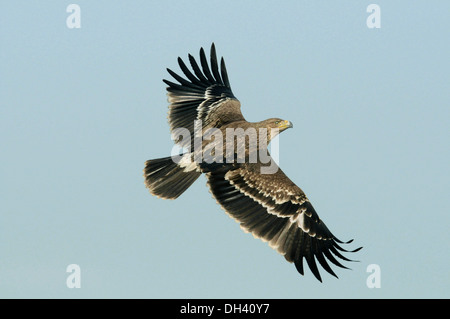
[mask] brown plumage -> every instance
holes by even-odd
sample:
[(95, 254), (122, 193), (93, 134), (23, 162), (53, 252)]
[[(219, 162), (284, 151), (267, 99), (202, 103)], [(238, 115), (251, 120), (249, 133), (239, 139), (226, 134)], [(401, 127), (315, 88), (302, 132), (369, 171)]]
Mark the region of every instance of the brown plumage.
[[(187, 151), (179, 156), (156, 159), (147, 161), (144, 171), (145, 183), (152, 194), (165, 199), (174, 199), (181, 195), (201, 174), (206, 174), (208, 185), (213, 196), (226, 212), (230, 216), (238, 222), (243, 230), (264, 241), (284, 256), (287, 261), (293, 262), (300, 273), (304, 275), (303, 258), (317, 279), (322, 281), (316, 261), (329, 273), (337, 277), (327, 262), (346, 269), (337, 259), (350, 261), (339, 252), (348, 252), (339, 245), (345, 244), (333, 235), (319, 217), (303, 191), (288, 178), (272, 159), (267, 149), (267, 145), (274, 136), (292, 126), (290, 122), (276, 118), (254, 123), (247, 122), (241, 112), (240, 103), (232, 93), (223, 57), (218, 64), (214, 43), (211, 47), (210, 66), (208, 64), (204, 50), (200, 49), (200, 64), (189, 54), (191, 72), (180, 57), (178, 63), (186, 78), (181, 77), (168, 68), (168, 71), (178, 83), (166, 80), (169, 103), (169, 125), (175, 141)], [(263, 173), (269, 162), (272, 167), (269, 173)], [(201, 142), (196, 144), (196, 137), (202, 136)], [(228, 140), (231, 131), (235, 133)], [(350, 252), (357, 252), (359, 248)]]

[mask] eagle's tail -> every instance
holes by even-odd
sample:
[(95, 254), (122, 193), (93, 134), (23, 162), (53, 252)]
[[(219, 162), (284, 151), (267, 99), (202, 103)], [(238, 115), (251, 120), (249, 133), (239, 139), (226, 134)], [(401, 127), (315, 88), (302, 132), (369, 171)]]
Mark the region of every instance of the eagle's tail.
[(196, 169), (195, 165), (185, 166), (182, 162), (176, 163), (172, 157), (165, 157), (146, 161), (144, 172), (145, 182), (146, 186), (152, 194), (165, 199), (174, 199), (180, 196), (186, 189), (190, 187), (201, 174), (201, 172)]

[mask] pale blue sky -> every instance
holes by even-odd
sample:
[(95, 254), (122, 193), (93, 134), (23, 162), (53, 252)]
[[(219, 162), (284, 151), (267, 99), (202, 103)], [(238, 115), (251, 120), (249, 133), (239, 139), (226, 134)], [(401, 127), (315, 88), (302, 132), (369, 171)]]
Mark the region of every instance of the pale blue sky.
[[(299, 1), (0, 1), (0, 138), (3, 153), (0, 172), (0, 297), (53, 298), (335, 298), (449, 298), (449, 192), (450, 46), (450, 1)], [(349, 265), (352, 271), (337, 269), (338, 280), (322, 271), (323, 283), (318, 283), (308, 269), (303, 277), (268, 245), (242, 232), (237, 223), (226, 215), (211, 196), (202, 177), (175, 202), (153, 198), (144, 187), (142, 170), (147, 159), (170, 155), (172, 144), (166, 119), (168, 106), (163, 78), (169, 78), (165, 67), (178, 71), (176, 57), (198, 56), (200, 46), (208, 50), (214, 40), (218, 55), (225, 58), (233, 92), (240, 99), (244, 115), (250, 122), (276, 116), (292, 121), (295, 126), (280, 137), (280, 166), (306, 193), (322, 219), (339, 239), (356, 239), (352, 247), (365, 246), (353, 257), (361, 261)], [(81, 8), (81, 29), (66, 28), (66, 6), (76, 2)], [(381, 7), (381, 29), (368, 29), (366, 6), (375, 2)], [(81, 289), (66, 287), (66, 266), (77, 263), (81, 268)], [(381, 269), (381, 289), (368, 289), (366, 266), (377, 263)]]

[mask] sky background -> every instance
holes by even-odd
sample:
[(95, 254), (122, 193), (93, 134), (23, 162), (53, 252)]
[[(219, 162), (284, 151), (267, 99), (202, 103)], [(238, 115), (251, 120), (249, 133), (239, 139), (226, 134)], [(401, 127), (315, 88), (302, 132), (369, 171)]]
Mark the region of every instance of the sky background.
[[(450, 1), (375, 1), (381, 8), (381, 29), (368, 29), (366, 7), (373, 2), (351, 1), (0, 1), (0, 199), (0, 298), (450, 298), (449, 223), (450, 44)], [(365, 247), (360, 252), (347, 256), (360, 261), (346, 265), (353, 270), (335, 269), (339, 280), (322, 271), (323, 284), (317, 281), (308, 268), (304, 277), (268, 245), (246, 233), (214, 202), (203, 176), (175, 202), (152, 197), (144, 186), (143, 171), (145, 160), (171, 155), (172, 143), (166, 118), (168, 103), (163, 78), (170, 79), (165, 67), (179, 71), (176, 59), (190, 53), (197, 57), (201, 46), (208, 52), (213, 41), (219, 55), (225, 58), (233, 92), (241, 102), (244, 116), (251, 122), (277, 116), (292, 121), (295, 127), (280, 135), (280, 167), (305, 192), (328, 227), (340, 240), (356, 239), (349, 248)], [(81, 29), (68, 29), (66, 7), (73, 2), (81, 7)], [(81, 288), (68, 289), (66, 266), (77, 263), (81, 270)], [(379, 264), (381, 271), (381, 288), (367, 288), (368, 265)]]

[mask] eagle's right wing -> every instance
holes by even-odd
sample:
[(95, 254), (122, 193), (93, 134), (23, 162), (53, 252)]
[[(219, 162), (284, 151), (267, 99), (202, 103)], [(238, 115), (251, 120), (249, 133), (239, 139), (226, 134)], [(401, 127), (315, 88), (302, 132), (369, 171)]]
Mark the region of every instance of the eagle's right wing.
[[(181, 58), (177, 58), (180, 67), (187, 79), (180, 76), (171, 70), (167, 69), (170, 74), (179, 84), (166, 80), (162, 80), (170, 87), (167, 87), (169, 103), (169, 114), (168, 116), (171, 132), (177, 134), (175, 130), (178, 128), (184, 128), (189, 130), (192, 139), (194, 136), (194, 120), (202, 120), (202, 129), (219, 126), (225, 122), (235, 121), (244, 119), (240, 110), (240, 103), (233, 94), (230, 85), (223, 57), (221, 60), (220, 67), (220, 72), (214, 44), (211, 45), (211, 68), (209, 67), (203, 47), (200, 50), (200, 60), (201, 68), (197, 63), (193, 56), (189, 54), (189, 60), (194, 73), (191, 72)], [(179, 138), (174, 141), (180, 144), (180, 146), (185, 147), (192, 145), (191, 140), (185, 141)]]

